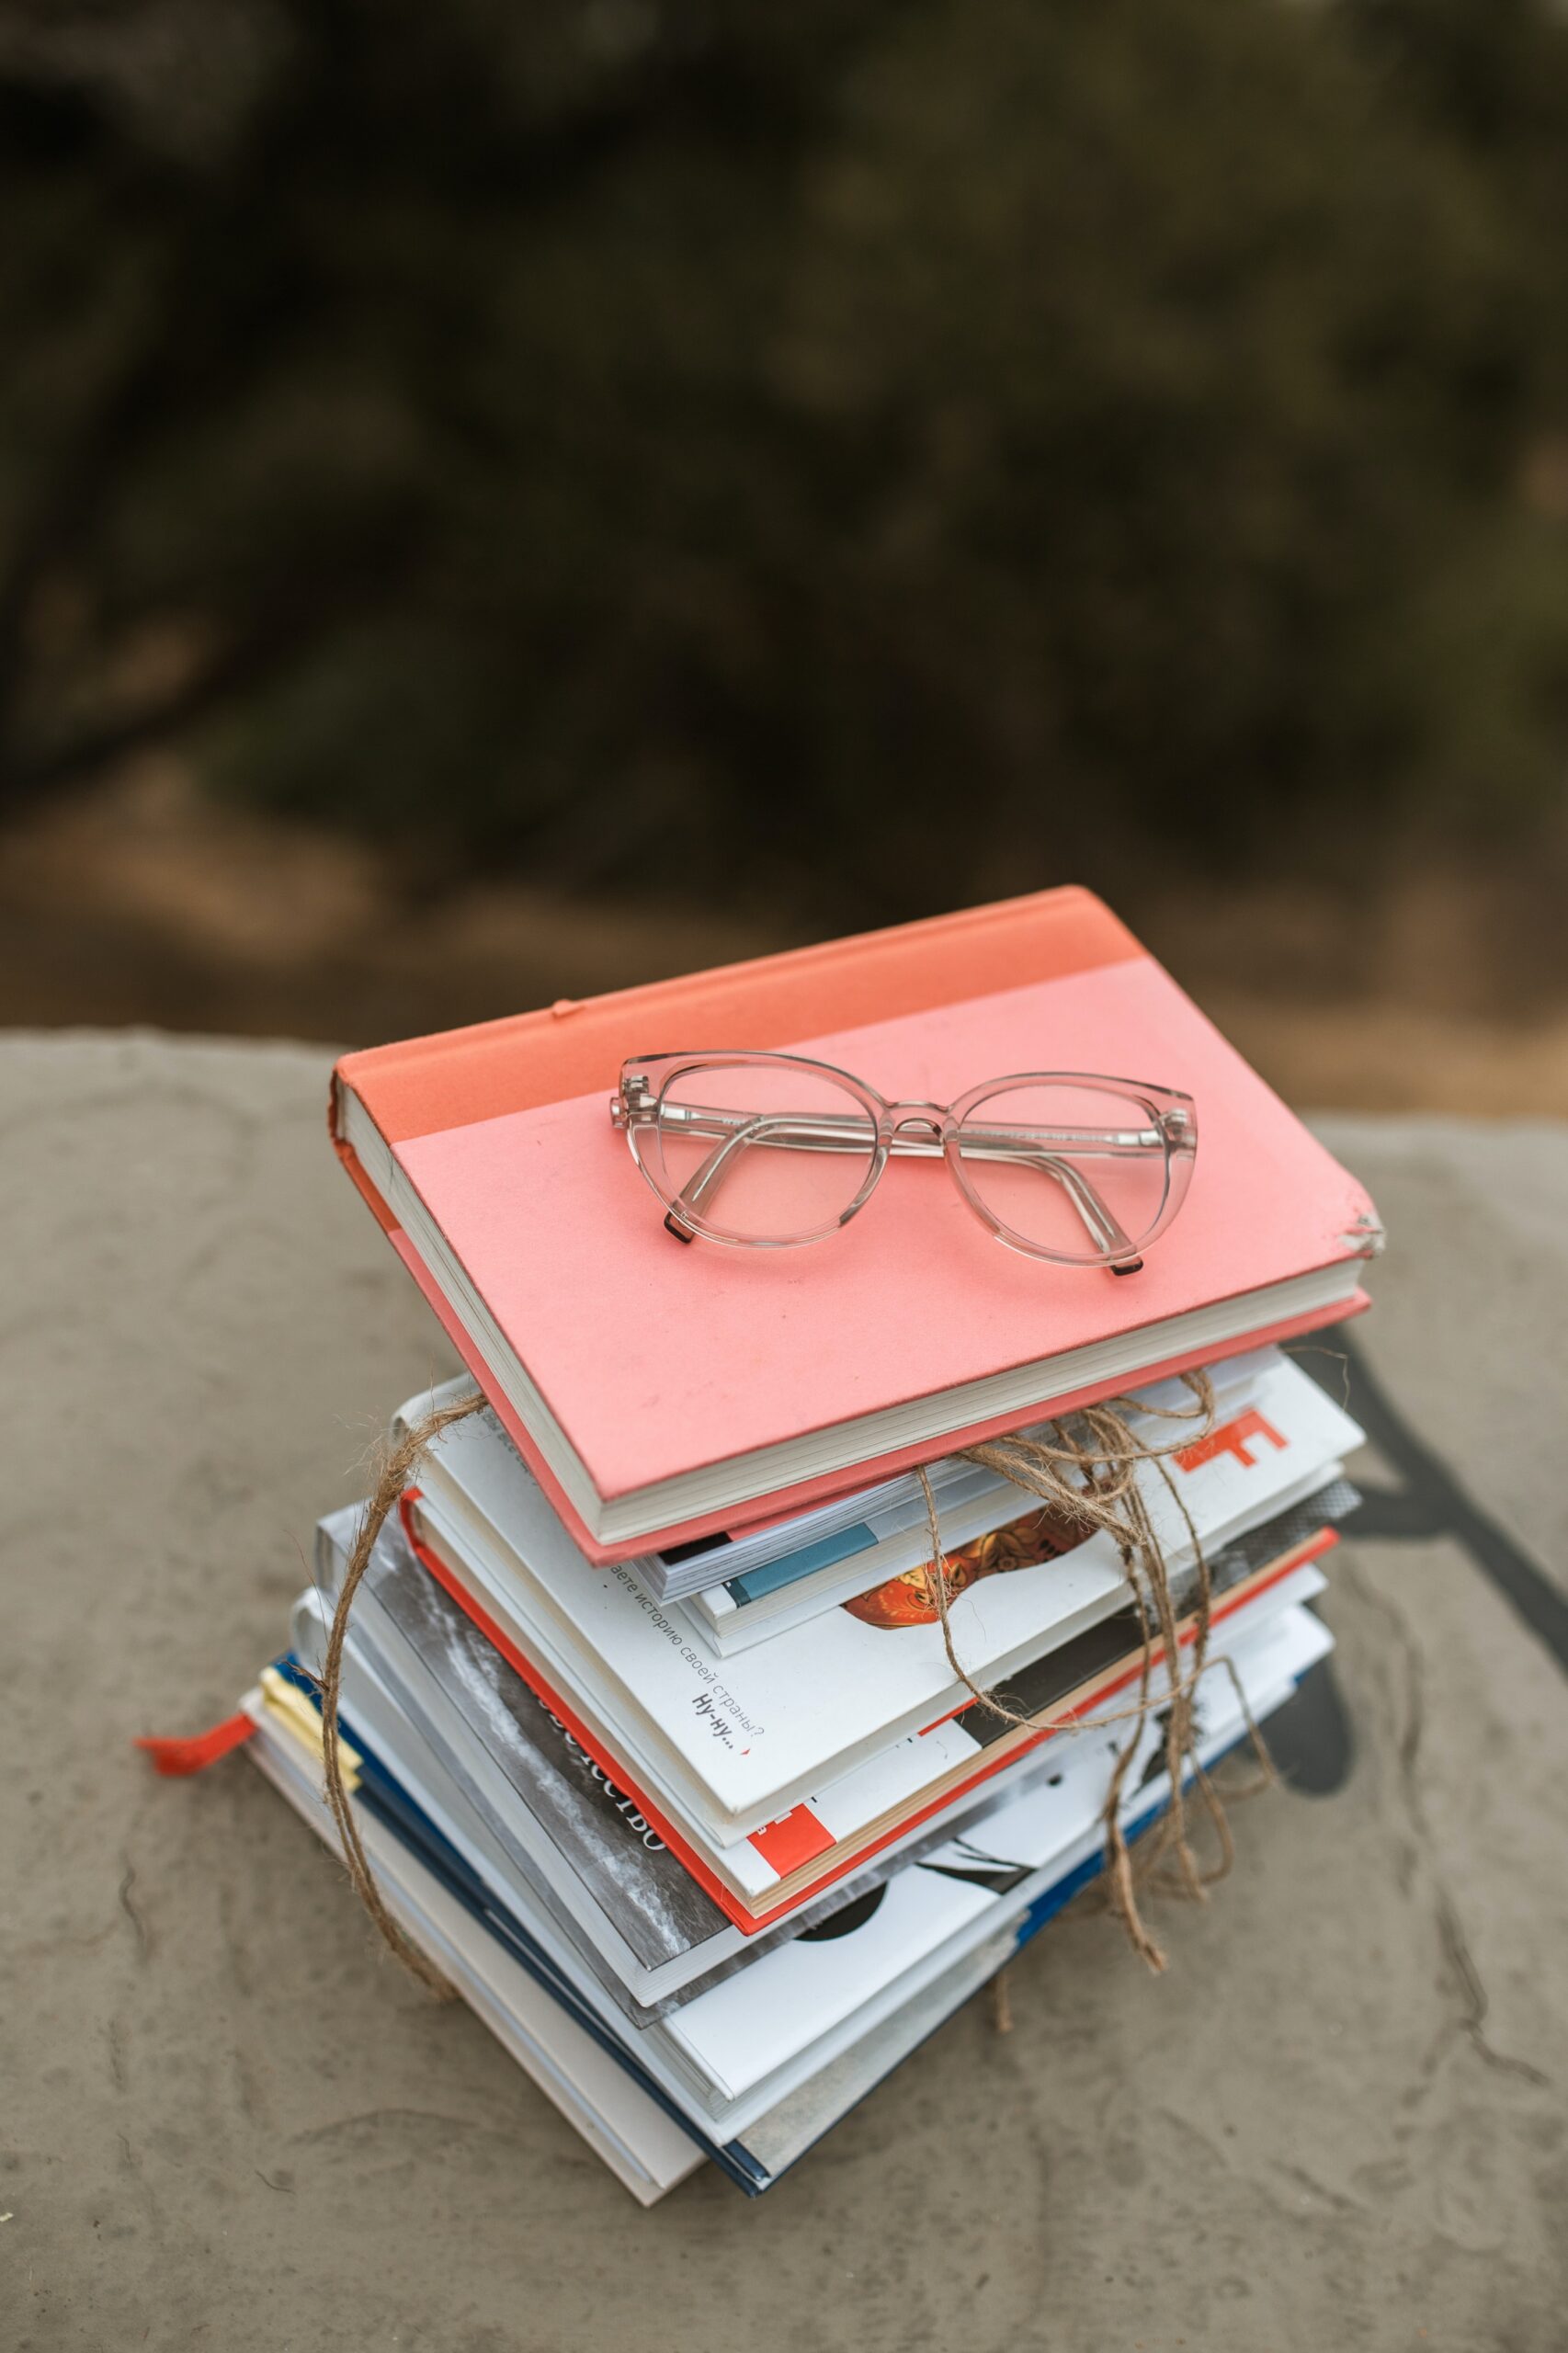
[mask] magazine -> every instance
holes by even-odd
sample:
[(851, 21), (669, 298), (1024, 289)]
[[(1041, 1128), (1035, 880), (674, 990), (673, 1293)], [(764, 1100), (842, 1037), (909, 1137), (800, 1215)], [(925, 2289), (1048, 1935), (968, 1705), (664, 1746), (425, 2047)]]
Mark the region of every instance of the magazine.
[[(869, 1623), (841, 1608), (721, 1663), (651, 1597), (622, 1563), (597, 1569), (585, 1561), (494, 1418), (483, 1413), (449, 1429), (433, 1448), (410, 1511), (414, 1535), (434, 1555), (446, 1580), (538, 1665), (561, 1699), (604, 1729), (614, 1750), (638, 1761), (638, 1787), (717, 1847), (751, 1836), (867, 1760), (889, 1758), (902, 1740), (937, 1726), (967, 1695), (953, 1676), (933, 1608), (924, 1623)], [(1347, 1415), (1298, 1368), (1276, 1357), (1209, 1438), (1169, 1460), (1169, 1481), (1153, 1467), (1140, 1479), (1146, 1507), (1173, 1573), (1192, 1566), (1193, 1536), (1216, 1548), (1333, 1476), (1361, 1435)], [(1095, 1533), (1067, 1552), (972, 1582), (951, 1605), (952, 1640), (970, 1676), (985, 1686), (998, 1681), (1124, 1606), (1129, 1591), (1112, 1539)]]

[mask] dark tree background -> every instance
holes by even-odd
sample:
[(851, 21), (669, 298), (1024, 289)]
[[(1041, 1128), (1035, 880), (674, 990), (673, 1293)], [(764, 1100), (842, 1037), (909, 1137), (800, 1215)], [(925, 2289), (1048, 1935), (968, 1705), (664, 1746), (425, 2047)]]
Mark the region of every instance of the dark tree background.
[(210, 790), (415, 841), (437, 871), (510, 866), (576, 887), (725, 895), (823, 923), (913, 912), (1074, 870), (1104, 881), (1122, 856), (1310, 861), (1392, 829), (1460, 846), (1508, 836), (1562, 858), (1568, 716), (1568, 20), (1544, 0), (574, 0), (540, 11), (502, 0), (4, 1), (0, 26), (0, 813), (73, 789), (133, 747), (179, 744)]

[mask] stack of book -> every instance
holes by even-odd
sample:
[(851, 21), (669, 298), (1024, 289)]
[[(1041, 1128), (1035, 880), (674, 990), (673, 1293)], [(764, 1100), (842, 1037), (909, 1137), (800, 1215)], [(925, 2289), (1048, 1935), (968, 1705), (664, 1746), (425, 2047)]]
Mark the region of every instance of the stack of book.
[[(1207, 1648), (1186, 1772), (1208, 1768), (1267, 1718), (1331, 1645), (1312, 1604), (1352, 1491), (1341, 1466), (1361, 1433), (1280, 1345), (1365, 1305), (1359, 1277), (1378, 1238), (1371, 1205), (1105, 908), (1083, 892), (1062, 892), (346, 1059), (335, 1077), (332, 1129), (342, 1157), (472, 1373), (400, 1407), (393, 1439), (481, 1385), (486, 1404), (432, 1439), (375, 1541), (346, 1623), (336, 1756), (382, 1902), (635, 2196), (650, 2203), (707, 2159), (759, 2193), (1003, 1966), (1102, 1866), (1109, 1791), (1130, 1838), (1172, 1802), (1163, 1707), (1204, 1619)], [(1203, 1121), (1187, 1200), (1136, 1267), (1120, 1225), (1089, 1265), (1005, 1247), (927, 1152), (895, 1153), (875, 1199), (809, 1249), (724, 1248), (700, 1217), (706, 1178), (651, 1199), (621, 1137), (638, 1051), (691, 1042), (710, 1066), (699, 1114), (722, 1159), (739, 1114), (710, 1077), (713, 1055), (798, 1054), (869, 1078), (917, 1141), (992, 1072), (1151, 1072)], [(1175, 1644), (1154, 1639), (1153, 1706), (1141, 1711), (1146, 1629), (1117, 1543), (969, 1451), (996, 1435), (1061, 1425), (1113, 1395), (1152, 1449), (1136, 1480), (1171, 1583)], [(290, 1644), (242, 1707), (251, 1756), (325, 1839), (319, 1676), (362, 1506), (324, 1518)], [(764, 1110), (775, 1165), (842, 1155), (844, 1131)], [(1021, 1131), (987, 1112), (978, 1154), (1002, 1159)], [(1211, 1419), (1183, 1426), (1194, 1367), (1212, 1381)], [(937, 1622), (929, 1516), (947, 1560), (949, 1627)], [(1096, 1148), (1130, 1156), (1146, 1135), (1101, 1126)]]

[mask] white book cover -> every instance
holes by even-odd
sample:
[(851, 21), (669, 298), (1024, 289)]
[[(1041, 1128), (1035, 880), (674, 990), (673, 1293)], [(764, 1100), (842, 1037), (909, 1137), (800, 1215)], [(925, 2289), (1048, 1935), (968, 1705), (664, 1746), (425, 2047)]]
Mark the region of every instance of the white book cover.
[[(1027, 1781), (1053, 1774), (1070, 1742), (1039, 1743), (977, 1780), (985, 1748), (1006, 1729), (972, 1708), (941, 1728), (941, 1739), (901, 1743), (900, 1765), (916, 1777), (937, 1777), (957, 1760), (960, 1777), (945, 1804), (938, 1800), (824, 1881), (757, 1938), (734, 1926), (647, 1826), (637, 1801), (597, 1765), (389, 1529), (379, 1540), (356, 1605), (345, 1653), (344, 1704), (411, 1792), (493, 1885), (533, 1891), (550, 1904), (633, 2023), (686, 1997), (687, 1989), (746, 1963), (771, 1942), (810, 1926)], [(1210, 1566), (1221, 1607), (1228, 1589), (1354, 1505), (1355, 1492), (1343, 1482), (1215, 1555)], [(822, 1850), (880, 1822), (890, 1789), (880, 1759), (798, 1810), (789, 1836)], [(1136, 1640), (1126, 1612), (1039, 1664), (1010, 1695), (1020, 1706), (1052, 1705)], [(301, 1595), (292, 1620), (297, 1654), (318, 1672), (331, 1603), (358, 1511), (353, 1507), (322, 1523), (317, 1541), (324, 1591)], [(1320, 1573), (1305, 1564), (1220, 1620), (1215, 1640), (1233, 1644), (1276, 1612), (1323, 1589)], [(776, 1902), (781, 1873), (772, 1839), (745, 1843), (727, 1858), (764, 1908)], [(483, 1824), (489, 1851), (473, 1852), (453, 1819), (464, 1803)], [(1114, 1691), (1100, 1706), (1119, 1717)]]
[[(620, 1565), (597, 1569), (585, 1561), (493, 1417), (483, 1413), (444, 1432), (422, 1476), (424, 1520), (436, 1549), (507, 1631), (566, 1678), (562, 1693), (642, 1759), (647, 1794), (667, 1798), (720, 1847), (745, 1838), (868, 1759), (937, 1722), (968, 1697), (949, 1668), (938, 1626), (874, 1627), (837, 1609), (730, 1659), (719, 1662)], [(1168, 1459), (1177, 1495), (1153, 1469), (1142, 1474), (1145, 1501), (1174, 1570), (1192, 1561), (1184, 1506), (1207, 1550), (1219, 1547), (1322, 1479), (1362, 1436), (1349, 1417), (1300, 1370), (1281, 1358), (1260, 1377), (1207, 1440)], [(978, 1582), (955, 1597), (950, 1618), (957, 1653), (974, 1680), (990, 1686), (1122, 1607), (1129, 1593), (1111, 1540), (1096, 1534), (1060, 1557)]]
[[(801, 1902), (826, 1887), (824, 1873), (844, 1872), (920, 1836), (929, 1809), (956, 1809), (965, 1798), (984, 1802), (986, 1779), (1030, 1771), (1040, 1742), (1007, 1750), (1002, 1745), (1021, 1739), (975, 1702), (872, 1755), (761, 1830), (725, 1843), (714, 1842), (685, 1807), (679, 1793), (659, 1784), (660, 1765), (624, 1726), (612, 1733), (597, 1715), (589, 1698), (574, 1699), (585, 1737), (618, 1783), (631, 1793), (658, 1790), (658, 1802), (640, 1795), (642, 1810), (658, 1813), (754, 1917), (768, 1921), (780, 1904)], [(1209, 1556), (1219, 1611), (1233, 1637), (1244, 1617), (1249, 1624), (1324, 1590), (1323, 1574), (1307, 1560), (1256, 1594), (1229, 1597), (1229, 1588), (1296, 1549), (1319, 1525), (1318, 1503), (1335, 1492), (1318, 1490), (1302, 1504)], [(1019, 1711), (1046, 1722), (1082, 1688), (1110, 1678), (1111, 1689), (1090, 1711), (1117, 1704), (1117, 1670), (1138, 1644), (1137, 1621), (1130, 1605), (1058, 1645), (1009, 1681), (1006, 1697)], [(540, 1669), (554, 1689), (571, 1688), (574, 1678), (593, 1678), (590, 1654), (563, 1655), (545, 1631), (533, 1645)], [(492, 1595), (488, 1603), (504, 1625), (506, 1607)]]

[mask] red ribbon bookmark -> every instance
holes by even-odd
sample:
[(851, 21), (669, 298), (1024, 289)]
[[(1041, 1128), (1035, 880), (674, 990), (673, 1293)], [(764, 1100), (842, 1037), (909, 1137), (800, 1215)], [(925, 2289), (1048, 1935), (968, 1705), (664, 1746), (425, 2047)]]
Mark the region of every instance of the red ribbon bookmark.
[(243, 1711), (203, 1733), (187, 1737), (138, 1737), (133, 1745), (149, 1755), (158, 1774), (168, 1777), (187, 1776), (202, 1770), (244, 1743), (256, 1729), (253, 1719)]

